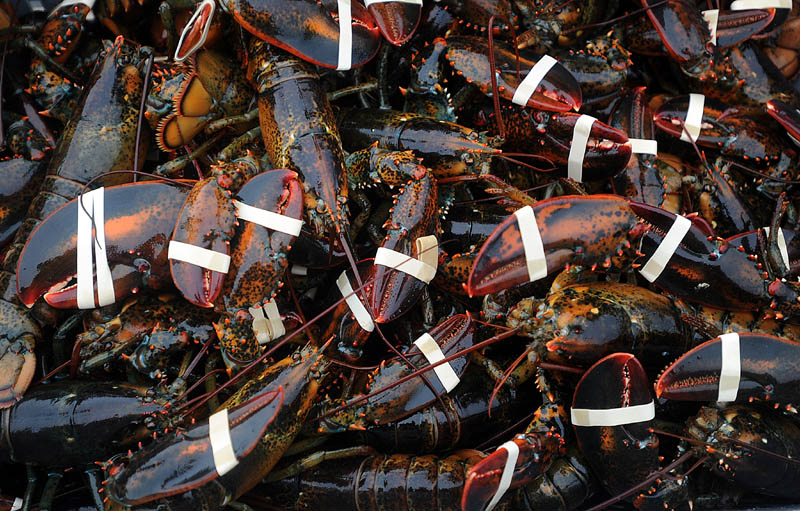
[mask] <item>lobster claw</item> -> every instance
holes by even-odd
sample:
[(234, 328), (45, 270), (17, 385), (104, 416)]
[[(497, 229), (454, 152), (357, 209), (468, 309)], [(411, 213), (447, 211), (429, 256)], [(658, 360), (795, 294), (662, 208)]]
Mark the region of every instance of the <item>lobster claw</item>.
[[(663, 237), (662, 233), (668, 232), (678, 215), (658, 207), (634, 201), (629, 201), (629, 206), (634, 213), (655, 229), (648, 233), (647, 239), (659, 245)], [(691, 226), (681, 241), (682, 245), (697, 253), (706, 255), (714, 253), (718, 246), (708, 238), (714, 236), (713, 228), (704, 218), (695, 215), (685, 217), (691, 221)], [(654, 245), (651, 251), (649, 245), (645, 245), (642, 251), (649, 254), (656, 250)]]
[[(509, 455), (507, 447), (501, 447), (485, 458), (470, 468), (464, 487), (461, 507), (462, 511), (482, 511), (494, 496), (498, 489)], [(516, 445), (519, 452), (513, 474), (511, 483), (508, 489), (513, 489), (528, 484), (541, 475), (548, 465), (542, 458), (542, 453), (538, 443), (531, 443), (524, 435), (520, 435), (510, 441)]]
[[(280, 328), (270, 328), (270, 322), (254, 323), (250, 309), (260, 307), (274, 297), (282, 285), (281, 280), (288, 265), (286, 256), (302, 222), (303, 212), (303, 197), (302, 188), (296, 172), (284, 169), (276, 169), (259, 174), (248, 181), (238, 192), (236, 205), (240, 219), (234, 246), (232, 250), (230, 270), (225, 280), (221, 301), (226, 314), (224, 320), (214, 324), (219, 339), (223, 357), (228, 367), (242, 367), (260, 355), (260, 343), (280, 337)], [(246, 214), (256, 210), (282, 216), (267, 215), (280, 220), (286, 228), (276, 224), (266, 226), (258, 223), (259, 217)], [(261, 332), (257, 333), (254, 324), (260, 324)]]
[[(640, 221), (628, 205), (628, 201), (619, 196), (599, 195), (588, 196), (565, 196), (541, 201), (532, 207), (537, 225), (528, 229), (533, 238), (536, 227), (541, 237), (544, 261), (530, 253), (531, 261), (535, 259), (543, 271), (541, 275), (531, 275), (516, 213), (505, 220), (497, 227), (482, 245), (471, 271), (467, 284), (467, 292), (472, 296), (494, 293), (510, 287), (541, 278), (561, 269), (566, 265), (589, 265), (610, 267), (615, 259), (630, 253), (631, 241), (645, 231), (636, 228)], [(583, 234), (579, 237), (568, 236), (563, 233), (576, 232), (576, 228)]]
[(334, 69), (347, 69), (361, 66), (373, 58), (380, 46), (380, 36), (378, 27), (368, 10), (358, 3), (347, 0), (340, 0), (337, 4), (350, 6), (352, 20), (350, 65), (345, 67), (339, 62), (340, 28), (338, 21), (342, 13), (333, 13), (333, 0), (317, 1), (311, 0), (222, 0), (221, 4), (243, 28), (262, 40), (279, 47), (309, 62), (322, 67)]
[[(218, 411), (206, 422), (195, 425), (180, 436), (174, 435), (162, 441), (153, 443), (137, 453), (122, 469), (117, 471), (107, 482), (108, 496), (123, 505), (137, 505), (190, 490), (225, 474), (258, 445), (283, 403), (284, 392), (281, 386), (276, 390), (264, 390), (251, 399), (220, 416)], [(225, 469), (218, 465), (217, 450), (212, 448), (211, 435), (216, 433), (212, 428), (214, 415), (222, 418), (229, 428), (227, 440), (235, 460), (226, 460)], [(180, 470), (176, 472), (176, 459), (180, 464)]]
[[(625, 167), (628, 163), (632, 153), (628, 137), (625, 133), (602, 122), (595, 120), (591, 126), (582, 163), (583, 181), (590, 181), (610, 178)], [(553, 115), (553, 122), (548, 126), (548, 130), (558, 142), (551, 145), (551, 149), (558, 148), (560, 155), (551, 159), (557, 163), (567, 166), (574, 131), (581, 116), (573, 113), (561, 113)]]
[(709, 40), (710, 36), (708, 24), (698, 9), (689, 0), (669, 0), (666, 4), (651, 8), (647, 0), (641, 0), (641, 5), (647, 9), (647, 14), (658, 33), (669, 54), (676, 60), (680, 62), (690, 61), (701, 57), (706, 50), (706, 44)]
[[(146, 182), (115, 186), (104, 189), (104, 229), (108, 262), (113, 280), (115, 300), (118, 300), (141, 287), (143, 278), (140, 271), (149, 275), (147, 284), (157, 287), (160, 280), (167, 280), (166, 240), (186, 194), (185, 188), (162, 182)], [(73, 282), (77, 276), (77, 230), (75, 226), (81, 204), (80, 196), (50, 215), (33, 231), (19, 257), (17, 268), (17, 292), (23, 304), (30, 308), (41, 295), (51, 305), (58, 308), (74, 308), (78, 306), (78, 288)]]
[(391, 1), (386, 1), (368, 4), (367, 9), (373, 16), (383, 36), (393, 45), (400, 46), (407, 42), (415, 32), (420, 22), (421, 16), (422, 6), (421, 2), (417, 4), (405, 2)]
[[(657, 127), (673, 136), (686, 140), (684, 128), (699, 145), (719, 149), (727, 156), (735, 156), (749, 161), (766, 162), (779, 159), (782, 151), (782, 142), (774, 137), (765, 127), (723, 103), (712, 98), (704, 97), (703, 102), (703, 111), (700, 125), (692, 127), (687, 123), (688, 111), (692, 106), (691, 96), (681, 96), (671, 99), (661, 105), (655, 113), (654, 121)], [(691, 133), (694, 128), (697, 132)]]
[[(580, 109), (583, 100), (580, 86), (575, 78), (566, 67), (556, 62), (547, 72), (527, 99), (525, 106), (541, 110), (561, 112)], [(483, 39), (477, 37), (456, 36), (447, 38), (448, 47), (445, 57), (459, 74), (472, 83), (479, 85), (484, 94), (491, 92), (491, 83), (489, 51)], [(494, 51), (495, 65), (498, 71), (497, 84), (500, 95), (510, 101), (514, 98), (515, 93), (527, 75), (540, 60), (540, 56), (530, 51), (520, 49), (518, 62), (512, 47), (501, 41), (494, 41)]]
[(791, 107), (781, 100), (777, 99), (772, 99), (767, 102), (766, 106), (768, 114), (772, 117), (785, 128), (789, 136), (793, 138), (796, 144), (800, 144), (800, 115), (797, 109)]
[[(218, 186), (216, 178), (210, 176), (192, 188), (180, 213), (170, 244), (170, 271), (175, 285), (187, 300), (200, 307), (213, 307), (213, 303), (222, 289), (229, 262), (230, 242), (233, 236), (236, 219), (236, 212), (228, 191)], [(193, 258), (193, 256), (178, 258), (174, 249), (178, 246), (196, 247), (208, 252), (212, 252), (220, 264), (211, 269), (183, 260)]]
[[(730, 401), (745, 402), (749, 399), (755, 399), (786, 403), (796, 402), (800, 386), (800, 343), (766, 334), (727, 334), (708, 341), (690, 350), (666, 368), (655, 385), (656, 396), (672, 400), (693, 401)], [(723, 366), (732, 367), (737, 365), (739, 369), (733, 378), (722, 376)], [(723, 394), (726, 388), (731, 392), (726, 399)]]
[[(370, 399), (370, 404), (379, 408), (381, 401), (396, 407), (397, 395), (402, 395), (402, 405), (389, 417), (382, 418), (380, 422), (385, 423), (399, 420), (419, 409), (429, 405), (436, 400), (436, 396), (421, 378), (416, 378), (399, 387), (396, 393), (385, 392)], [(456, 354), (473, 345), (476, 326), (471, 315), (468, 313), (455, 315), (440, 323), (428, 333), (440, 347), (442, 354), (446, 357)], [(415, 345), (405, 353), (408, 360), (418, 368), (430, 365), (419, 346)], [(380, 388), (397, 380), (397, 372), (390, 370), (377, 373), (371, 387)], [(469, 355), (464, 355), (447, 363), (459, 379), (466, 370), (469, 363)], [(447, 392), (442, 381), (433, 370), (426, 373), (427, 378), (437, 393)], [(405, 372), (412, 370), (403, 362), (399, 362)]]
[(576, 387), (571, 410), (572, 420), (580, 448), (600, 481), (610, 494), (620, 493), (640, 482), (659, 467), (658, 448), (658, 438), (648, 430), (655, 412), (650, 390), (650, 382), (642, 366), (633, 355), (626, 353), (614, 353), (600, 360), (584, 374)]
[(716, 47), (723, 49), (733, 47), (749, 39), (753, 36), (765, 30), (776, 18), (776, 9), (768, 9), (762, 10), (754, 9), (752, 10), (728, 10), (720, 11), (717, 25), (716, 36)]

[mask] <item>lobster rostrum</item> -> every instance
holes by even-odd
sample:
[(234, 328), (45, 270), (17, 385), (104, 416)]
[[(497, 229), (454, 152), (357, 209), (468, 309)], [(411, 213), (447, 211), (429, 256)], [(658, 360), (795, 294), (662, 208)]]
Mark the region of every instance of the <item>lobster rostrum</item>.
[[(33, 347), (40, 335), (40, 325), (26, 309), (17, 301), (15, 268), (25, 241), (41, 220), (80, 193), (84, 184), (105, 172), (132, 168), (134, 161), (136, 118), (141, 97), (143, 79), (138, 66), (148, 51), (129, 45), (119, 37), (99, 59), (90, 81), (86, 85), (77, 107), (79, 114), (68, 123), (49, 164), (47, 175), (38, 194), (29, 207), (26, 220), (17, 232), (14, 243), (6, 254), (3, 273), (0, 277), (2, 296), (3, 338), (0, 342), (0, 359), (5, 366), (0, 403), (7, 407), (20, 397), (32, 379)], [(116, 176), (108, 179), (108, 184), (124, 181), (126, 177)], [(147, 150), (144, 143), (138, 150)]]

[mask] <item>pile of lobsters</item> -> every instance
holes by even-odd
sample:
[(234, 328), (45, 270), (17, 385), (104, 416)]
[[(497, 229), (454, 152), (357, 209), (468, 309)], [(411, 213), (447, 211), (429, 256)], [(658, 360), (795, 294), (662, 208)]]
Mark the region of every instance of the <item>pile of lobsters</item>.
[(709, 509), (800, 503), (800, 276), (800, 63), (800, 17), (791, 0), (362, 0), (2, 0), (0, 12), (0, 511), (356, 509), (514, 510)]

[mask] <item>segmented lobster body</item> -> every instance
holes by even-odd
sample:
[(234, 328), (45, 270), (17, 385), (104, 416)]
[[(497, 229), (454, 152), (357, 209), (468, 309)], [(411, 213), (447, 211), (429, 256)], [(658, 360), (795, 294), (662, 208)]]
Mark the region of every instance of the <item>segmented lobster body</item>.
[[(51, 467), (77, 467), (105, 459), (118, 452), (134, 445), (152, 434), (146, 424), (163, 410), (163, 406), (147, 395), (148, 388), (121, 382), (81, 382), (71, 381), (34, 387), (25, 397), (10, 408), (4, 409), (0, 418), (0, 427), (3, 431), (0, 452), (5, 460), (16, 463), (29, 463)], [(53, 452), (58, 452), (59, 456), (53, 457)]]
[[(326, 463), (305, 473), (260, 487), (269, 491), (269, 500), (299, 510), (310, 510), (337, 507), (352, 509), (384, 509), (388, 507), (399, 510), (426, 509), (441, 511), (454, 511), (460, 509), (460, 500), (467, 469), (484, 456), (480, 451), (463, 450), (443, 459), (432, 455), (418, 456), (403, 454), (361, 457)], [(318, 481), (334, 481), (321, 486)]]
[(251, 59), (248, 66), (248, 76), (257, 88), (261, 129), (267, 153), (274, 167), (297, 171), (304, 186), (304, 203), (307, 222), (316, 237), (323, 238), (328, 235), (338, 238), (337, 232), (349, 237), (349, 222), (347, 212), (347, 189), (343, 150), (334, 115), (326, 95), (319, 84), (319, 77), (308, 64), (260, 41), (252, 40), (250, 48)]

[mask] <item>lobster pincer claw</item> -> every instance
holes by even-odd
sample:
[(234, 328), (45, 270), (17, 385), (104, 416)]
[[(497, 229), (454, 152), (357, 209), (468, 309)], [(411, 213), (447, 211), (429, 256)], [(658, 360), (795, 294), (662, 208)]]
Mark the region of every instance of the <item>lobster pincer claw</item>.
[[(17, 267), (17, 292), (24, 306), (31, 307), (42, 295), (50, 305), (59, 308), (95, 308), (100, 302), (101, 286), (108, 292), (108, 284), (100, 285), (101, 268), (106, 267), (113, 282), (113, 293), (108, 297), (112, 303), (145, 286), (158, 287), (168, 281), (167, 241), (186, 195), (186, 188), (162, 182), (145, 182), (115, 186), (92, 191), (92, 203), (88, 200), (89, 194), (83, 194), (51, 214), (33, 231), (20, 255)], [(101, 227), (104, 235), (104, 249), (99, 249)], [(94, 222), (102, 215), (104, 219), (103, 225)], [(95, 277), (99, 282), (94, 286)]]
[(680, 62), (690, 61), (701, 57), (706, 51), (706, 44), (710, 39), (709, 27), (700, 10), (687, 0), (671, 0), (662, 5), (650, 8), (649, 0), (641, 0), (642, 7), (648, 8), (646, 12), (652, 23), (658, 32), (665, 47), (672, 58)]
[[(538, 435), (529, 435), (521, 434), (501, 446), (494, 452), (470, 468), (467, 477), (462, 495), (461, 507), (462, 511), (483, 511), (490, 502), (498, 503), (505, 492), (518, 487), (526, 485), (538, 477), (549, 467), (553, 453), (552, 449), (543, 448), (542, 443), (548, 440)], [(507, 487), (501, 487), (501, 479), (506, 470), (513, 470), (510, 483)], [(495, 500), (497, 493), (501, 494)]]
[(400, 46), (407, 42), (415, 32), (419, 24), (421, 17), (422, 5), (421, 1), (417, 3), (405, 1), (385, 1), (377, 2), (366, 0), (365, 5), (374, 18), (383, 36), (393, 45)]
[[(284, 392), (281, 386), (274, 390), (265, 390), (235, 408), (218, 411), (206, 421), (196, 424), (180, 435), (173, 435), (151, 444), (139, 451), (123, 466), (112, 465), (105, 487), (109, 498), (118, 503), (129, 506), (137, 505), (188, 491), (223, 475), (233, 469), (258, 445), (283, 403)], [(221, 449), (217, 446), (226, 444), (226, 448)], [(180, 463), (180, 468), (176, 468), (175, 463)]]
[(675, 137), (685, 141), (692, 139), (699, 145), (720, 150), (722, 154), (750, 161), (769, 163), (780, 159), (783, 147), (782, 141), (778, 139), (766, 128), (735, 108), (730, 108), (723, 102), (698, 94), (692, 94), (688, 96), (679, 96), (671, 99), (662, 104), (655, 113), (654, 122), (659, 129)]
[[(381, 40), (378, 27), (368, 10), (359, 3), (346, 0), (333, 1), (293, 0), (222, 0), (221, 5), (242, 27), (260, 39), (285, 50), (302, 59), (322, 67), (343, 70), (361, 66), (373, 58), (379, 49)], [(337, 2), (339, 7), (346, 7), (347, 11), (331, 9)], [(340, 25), (339, 21), (347, 19), (350, 23), (350, 27)], [(340, 62), (339, 54), (347, 57)]]
[(376, 322), (383, 323), (391, 321), (404, 314), (416, 303), (425, 287), (434, 278), (438, 265), (439, 253), (437, 240), (434, 234), (438, 229), (438, 218), (436, 214), (437, 192), (436, 181), (431, 172), (427, 171), (422, 178), (408, 182), (397, 196), (390, 217), (384, 225), (387, 230), (387, 235), (377, 253), (370, 277), (372, 281), (367, 292), (368, 305)]
[(213, 307), (213, 303), (221, 291), (230, 263), (230, 242), (233, 236), (236, 222), (236, 211), (227, 191), (217, 185), (215, 177), (209, 177), (192, 189), (188, 196), (175, 226), (169, 248), (170, 270), (175, 285), (185, 298), (195, 305), (202, 307)]
[(656, 396), (672, 400), (699, 401), (747, 402), (753, 399), (785, 404), (796, 403), (800, 390), (800, 343), (766, 334), (746, 333), (728, 333), (699, 345), (686, 353), (666, 368), (655, 385)]
[(654, 404), (650, 391), (650, 382), (642, 366), (633, 355), (626, 353), (615, 353), (600, 360), (584, 374), (576, 387), (571, 410), (571, 421), (575, 429), (579, 446), (600, 481), (609, 493), (616, 494), (626, 490), (645, 478), (659, 467), (658, 439), (649, 429), (655, 414)]
[(783, 101), (778, 99), (772, 99), (767, 102), (766, 106), (768, 114), (776, 120), (786, 131), (789, 136), (793, 139), (795, 143), (800, 145), (800, 116), (800, 112), (796, 109), (791, 107)]
[[(469, 363), (469, 355), (464, 355), (435, 366), (429, 371), (430, 366), (444, 358), (460, 353), (475, 344), (476, 324), (468, 313), (451, 316), (418, 338), (404, 354), (409, 364), (397, 357), (387, 361), (371, 373), (370, 388), (379, 389), (392, 386), (388, 391), (370, 394), (368, 400), (364, 400), (361, 394), (353, 404), (345, 403), (336, 411), (327, 416), (321, 424), (332, 433), (349, 430), (364, 430), (369, 425), (387, 424), (404, 418), (436, 401), (438, 395), (449, 392), (459, 383)], [(401, 378), (406, 378), (401, 384), (395, 385)], [(433, 354), (438, 351), (442, 357)], [(418, 377), (407, 378), (414, 374)]]
[[(501, 41), (494, 41), (494, 54), (499, 94), (506, 99), (520, 105), (542, 110), (562, 112), (580, 109), (583, 100), (580, 86), (574, 76), (562, 65), (549, 56), (540, 56), (530, 51), (519, 50), (519, 69), (514, 49)], [(444, 56), (456, 72), (481, 89), (485, 94), (492, 93), (489, 50), (483, 39), (477, 37), (455, 36), (446, 39), (448, 47)], [(537, 77), (539, 82), (525, 81), (529, 73)], [(538, 64), (543, 72), (543, 76), (533, 70)], [(541, 68), (543, 64), (547, 69)]]
[[(231, 266), (224, 283), (223, 291), (216, 303), (217, 308), (225, 311), (221, 320), (214, 324), (224, 360), (229, 367), (242, 367), (256, 358), (261, 351), (260, 345), (280, 337), (284, 328), (274, 298), (282, 285), (282, 279), (288, 266), (287, 253), (300, 230), (303, 214), (303, 199), (302, 186), (295, 171), (284, 169), (273, 169), (259, 174), (248, 181), (238, 192), (235, 204), (239, 218), (234, 245), (231, 252)], [(259, 315), (259, 308), (263, 317), (254, 318), (253, 314)]]
[[(532, 207), (522, 208), (501, 223), (483, 244), (473, 265), (467, 284), (467, 291), (472, 296), (494, 293), (513, 286), (543, 278), (570, 265), (589, 265), (604, 269), (629, 266), (633, 258), (633, 244), (647, 229), (625, 199), (619, 196), (598, 194), (589, 196), (564, 196), (541, 201)], [(568, 233), (582, 233), (574, 236)]]

